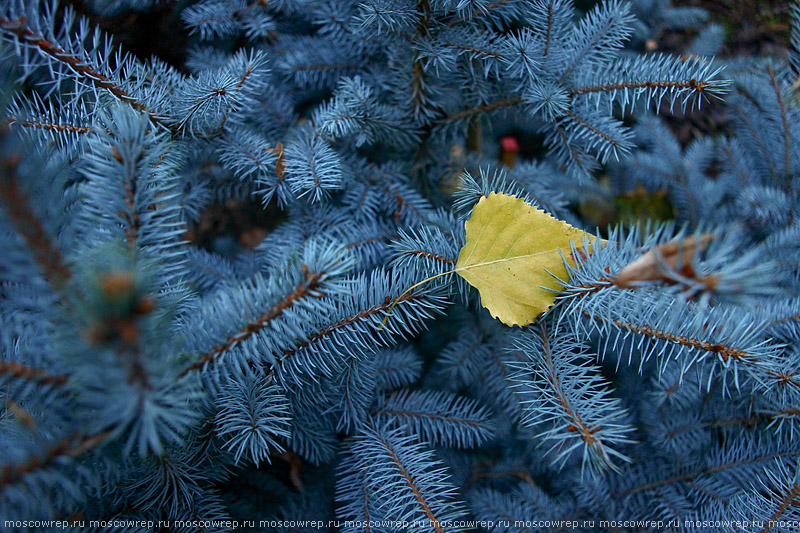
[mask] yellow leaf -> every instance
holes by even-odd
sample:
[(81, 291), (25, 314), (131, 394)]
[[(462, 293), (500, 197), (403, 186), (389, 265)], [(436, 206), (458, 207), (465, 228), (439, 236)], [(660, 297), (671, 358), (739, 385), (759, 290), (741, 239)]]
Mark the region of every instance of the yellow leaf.
[(566, 279), (567, 273), (561, 254), (572, 264), (570, 241), (582, 249), (584, 236), (589, 241), (593, 236), (551, 216), (547, 213), (526, 203), (522, 199), (500, 193), (490, 193), (488, 197), (483, 197), (473, 209), (470, 220), (465, 223), (466, 243), (460, 252), (455, 272), (480, 291), (482, 305), (494, 316), (509, 326), (530, 324), (554, 303), (556, 294), (541, 287), (560, 290), (561, 286), (553, 276)]

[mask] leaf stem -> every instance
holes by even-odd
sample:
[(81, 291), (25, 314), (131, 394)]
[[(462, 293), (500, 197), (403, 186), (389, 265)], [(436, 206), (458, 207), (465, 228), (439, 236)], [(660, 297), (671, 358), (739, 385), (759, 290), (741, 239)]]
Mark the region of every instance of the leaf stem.
[(410, 292), (415, 288), (423, 284), (443, 276), (454, 273), (456, 272), (456, 268), (448, 271), (434, 275), (414, 284), (403, 292), (401, 295), (394, 299), (379, 327), (378, 326), (378, 330), (382, 330), (386, 324), (391, 313), (394, 308), (401, 300), (404, 296)]

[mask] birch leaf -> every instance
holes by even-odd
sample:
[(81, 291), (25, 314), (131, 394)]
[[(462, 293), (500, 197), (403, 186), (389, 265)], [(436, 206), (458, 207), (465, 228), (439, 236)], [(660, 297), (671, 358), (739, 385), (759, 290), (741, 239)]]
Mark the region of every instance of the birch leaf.
[(560, 290), (561, 286), (555, 278), (566, 279), (567, 273), (563, 257), (573, 265), (570, 243), (582, 248), (584, 239), (593, 239), (592, 235), (573, 227), (543, 211), (528, 204), (522, 199), (500, 193), (490, 193), (488, 197), (483, 197), (473, 209), (470, 220), (465, 223), (466, 243), (460, 252), (455, 271), (480, 292), (482, 305), (496, 318), (508, 325), (528, 325), (553, 305), (557, 293), (546, 289)]

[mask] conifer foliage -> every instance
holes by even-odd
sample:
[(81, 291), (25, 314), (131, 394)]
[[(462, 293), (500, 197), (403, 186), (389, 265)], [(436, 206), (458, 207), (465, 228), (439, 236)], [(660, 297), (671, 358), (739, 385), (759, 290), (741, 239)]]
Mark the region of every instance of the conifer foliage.
[[(800, 5), (793, 5), (791, 45), (785, 58), (710, 58), (722, 32), (701, 9), (676, 7), (666, 0), (600, 0), (581, 12), (570, 0), (275, 0), (112, 1), (0, 0), (0, 304), (0, 517), (6, 530), (30, 530), (23, 520), (61, 520), (76, 531), (108, 529), (184, 531), (226, 531), (248, 519), (264, 531), (320, 531), (319, 526), (277, 521), (322, 520), (329, 531), (652, 531), (668, 527), (697, 530), (791, 531), (800, 521), (800, 451), (792, 441), (800, 430), (800, 70)], [(573, 240), (549, 286), (556, 303), (527, 327), (507, 327), (491, 317), (474, 289), (454, 274), (473, 206), (493, 192), (515, 196), (598, 238)], [(94, 19), (161, 9), (178, 14), (191, 38), (185, 65), (130, 55), (74, 8)], [(586, 205), (612, 205), (632, 198), (665, 201), (672, 220), (598, 227)], [(198, 236), (225, 204), (268, 214), (276, 221), (248, 241), (238, 233)], [(671, 115), (671, 123), (712, 105), (725, 127), (681, 139), (656, 112)], [(677, 54), (646, 52), (643, 43), (672, 27), (700, 37)], [(514, 163), (496, 153), (500, 136), (542, 139), (540, 149)]]

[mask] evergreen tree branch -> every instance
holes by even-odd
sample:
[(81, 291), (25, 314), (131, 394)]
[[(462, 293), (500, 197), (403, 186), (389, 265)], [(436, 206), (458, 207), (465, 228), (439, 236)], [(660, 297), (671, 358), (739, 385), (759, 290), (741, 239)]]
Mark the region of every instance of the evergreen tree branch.
[[(781, 185), (781, 180), (777, 169), (772, 159), (772, 155), (765, 144), (765, 143), (752, 121), (750, 115), (740, 105), (732, 104), (730, 106), (748, 130), (759, 147), (763, 155), (763, 159), (767, 164), (776, 184)], [(746, 91), (739, 89), (740, 93), (746, 94)]]
[(690, 89), (700, 94), (709, 86), (708, 82), (699, 82), (694, 79), (686, 81), (662, 80), (631, 81), (615, 83), (608, 83), (597, 85), (572, 88), (567, 91), (570, 96), (585, 94), (604, 92), (610, 92), (628, 89), (628, 90), (645, 88), (649, 89), (653, 88), (662, 89)]
[(566, 416), (573, 422), (566, 427), (568, 431), (578, 433), (582, 441), (588, 446), (592, 447), (603, 446), (601, 442), (595, 437), (595, 433), (601, 429), (601, 426), (590, 427), (583, 421), (580, 415), (572, 406), (567, 393), (563, 389), (561, 385), (559, 376), (557, 374), (550, 345), (549, 336), (545, 325), (542, 323), (539, 329), (539, 334), (541, 338), (545, 360), (545, 364), (548, 372), (545, 378), (552, 390)]
[(33, 120), (25, 120), (19, 121), (13, 115), (6, 118), (11, 124), (15, 123), (27, 128), (43, 129), (48, 131), (63, 132), (82, 134), (96, 134), (96, 131), (90, 127), (67, 124), (58, 124), (41, 122)]
[(780, 497), (780, 502), (777, 508), (767, 521), (766, 525), (762, 528), (761, 533), (767, 533), (771, 530), (772, 524), (778, 524), (782, 516), (792, 507), (800, 505), (800, 484), (795, 483), (783, 488), (782, 494), (776, 494)]
[(481, 9), (477, 10), (466, 17), (461, 17), (447, 23), (448, 27), (464, 22), (476, 19), (490, 14), (492, 10), (496, 9), (515, 0), (499, 0), (491, 4), (481, 7)]
[(138, 100), (102, 73), (97, 71), (90, 65), (84, 62), (79, 58), (70, 54), (53, 42), (41, 35), (36, 33), (25, 25), (26, 20), (24, 16), (14, 20), (0, 16), (0, 29), (14, 35), (27, 45), (35, 47), (43, 53), (68, 66), (74, 72), (95, 87), (106, 90), (119, 100), (129, 105), (135, 110), (147, 113), (152, 123), (157, 126), (162, 124), (164, 119), (146, 105)]
[(621, 330), (651, 338), (716, 354), (726, 363), (730, 360), (734, 360), (749, 363), (757, 363), (759, 359), (745, 351), (719, 343), (713, 344), (693, 338), (661, 331), (645, 326), (638, 325), (632, 322), (627, 322), (617, 319), (610, 319), (600, 316), (595, 316), (584, 310), (583, 315), (600, 323), (610, 324)]
[(614, 498), (624, 498), (631, 495), (683, 482), (690, 482), (703, 475), (712, 474), (721, 472), (743, 466), (746, 466), (777, 459), (786, 459), (800, 456), (800, 451), (780, 451), (775, 453), (763, 454), (736, 461), (732, 461), (691, 471), (685, 473), (636, 486), (622, 491), (615, 492), (612, 496)]
[(14, 465), (5, 465), (0, 472), (0, 490), (10, 485), (16, 484), (29, 474), (54, 466), (62, 458), (77, 458), (101, 444), (111, 435), (110, 430), (92, 435), (86, 435), (74, 434), (49, 447), (44, 455), (31, 458), (26, 462)]
[(393, 302), (391, 296), (386, 296), (383, 303), (374, 305), (367, 309), (362, 310), (330, 325), (308, 336), (308, 339), (299, 343), (292, 348), (283, 351), (281, 360), (278, 363), (278, 368), (285, 364), (286, 360), (296, 354), (301, 350), (309, 347), (332, 335), (338, 331), (359, 323), (364, 321), (374, 316), (379, 316), (389, 310), (393, 304), (398, 305), (405, 302), (419, 301), (424, 299), (425, 294), (421, 293), (417, 295), (411, 290)]
[(783, 98), (781, 89), (777, 81), (773, 67), (771, 65), (766, 68), (770, 78), (770, 83), (775, 93), (775, 97), (781, 112), (781, 119), (783, 128), (784, 146), (784, 172), (788, 179), (791, 175), (791, 139), (786, 106)]
[(7, 214), (30, 249), (36, 262), (55, 289), (60, 290), (72, 278), (72, 273), (62, 258), (62, 254), (48, 235), (19, 186), (19, 178), (16, 171), (20, 160), (15, 157), (5, 157), (0, 168), (0, 199), (3, 203)]
[(483, 113), (489, 112), (506, 107), (514, 106), (519, 104), (523, 101), (521, 97), (512, 97), (470, 108), (442, 118), (437, 121), (436, 126), (442, 126), (479, 115)]
[(436, 533), (444, 533), (444, 529), (432, 510), (430, 505), (426, 499), (422, 494), (413, 476), (408, 471), (403, 463), (399, 458), (391, 443), (379, 436), (380, 442), (384, 447), (392, 462), (410, 490), (411, 490), (421, 510), (433, 526)]
[(271, 322), (304, 298), (321, 298), (326, 295), (318, 290), (326, 274), (325, 272), (310, 272), (306, 265), (302, 264), (304, 279), (288, 294), (266, 312), (260, 315), (257, 319), (250, 322), (237, 332), (229, 336), (225, 342), (213, 348), (208, 352), (202, 355), (179, 375), (183, 376), (192, 371), (202, 369), (218, 360), (224, 354), (271, 325)]
[(47, 373), (45, 370), (10, 361), (0, 361), (0, 374), (9, 375), (13, 377), (35, 382), (46, 385), (62, 385), (69, 381), (69, 376), (63, 375), (55, 375)]

